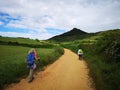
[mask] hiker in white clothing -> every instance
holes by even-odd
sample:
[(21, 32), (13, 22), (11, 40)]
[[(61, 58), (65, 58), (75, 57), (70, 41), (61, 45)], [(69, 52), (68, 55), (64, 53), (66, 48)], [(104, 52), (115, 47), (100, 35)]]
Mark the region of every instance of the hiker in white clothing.
[(83, 58), (83, 50), (82, 49), (78, 49), (78, 52), (79, 60), (82, 60)]

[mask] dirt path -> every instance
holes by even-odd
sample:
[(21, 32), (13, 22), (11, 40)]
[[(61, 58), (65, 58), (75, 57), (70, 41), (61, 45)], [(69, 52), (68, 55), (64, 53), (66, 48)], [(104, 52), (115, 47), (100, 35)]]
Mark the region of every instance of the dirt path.
[(70, 51), (71, 50), (65, 49), (65, 54), (61, 57), (54, 63), (49, 66), (48, 66), (46, 70), (38, 73), (35, 76), (35, 78), (32, 83), (28, 83), (27, 80), (28, 79), (23, 79), (17, 84), (13, 84), (7, 87), (5, 90), (95, 90), (91, 88), (90, 83), (91, 85), (90, 80), (88, 74), (88, 70), (86, 65), (84, 61), (79, 61), (77, 55)]

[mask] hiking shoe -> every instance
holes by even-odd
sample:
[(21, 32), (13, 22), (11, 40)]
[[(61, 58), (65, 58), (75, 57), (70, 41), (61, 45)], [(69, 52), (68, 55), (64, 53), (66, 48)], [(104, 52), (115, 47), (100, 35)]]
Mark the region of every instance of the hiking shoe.
[(28, 80), (28, 83), (31, 83), (33, 81), (34, 77), (31, 78), (33, 79)]

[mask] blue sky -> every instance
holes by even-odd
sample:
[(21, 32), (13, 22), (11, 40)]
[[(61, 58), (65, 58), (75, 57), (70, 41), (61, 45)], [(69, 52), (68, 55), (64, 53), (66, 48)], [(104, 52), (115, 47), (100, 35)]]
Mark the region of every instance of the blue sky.
[(13, 37), (25, 37), (35, 39), (40, 39), (42, 40), (50, 38), (56, 35), (61, 34), (72, 29), (73, 28), (77, 28), (87, 32), (95, 32), (107, 30), (112, 29), (120, 28), (120, 0), (51, 0), (49, 3), (49, 0), (9, 0), (9, 2), (6, 0), (0, 0), (0, 35), (4, 36)]

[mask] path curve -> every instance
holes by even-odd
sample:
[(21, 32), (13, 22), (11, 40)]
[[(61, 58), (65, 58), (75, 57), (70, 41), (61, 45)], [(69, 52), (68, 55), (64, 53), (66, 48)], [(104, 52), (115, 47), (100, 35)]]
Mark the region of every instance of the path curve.
[(19, 83), (15, 84), (12, 84), (5, 88), (5, 90), (94, 90), (91, 86), (91, 82), (89, 77), (88, 74), (89, 71), (86, 64), (83, 60), (78, 60), (78, 56), (74, 53), (67, 49), (65, 49), (65, 51), (64, 55), (60, 57), (57, 61), (47, 67), (44, 71), (40, 72), (38, 72), (35, 76), (35, 78), (32, 83), (28, 83), (27, 81), (27, 77), (26, 79), (22, 79)]

